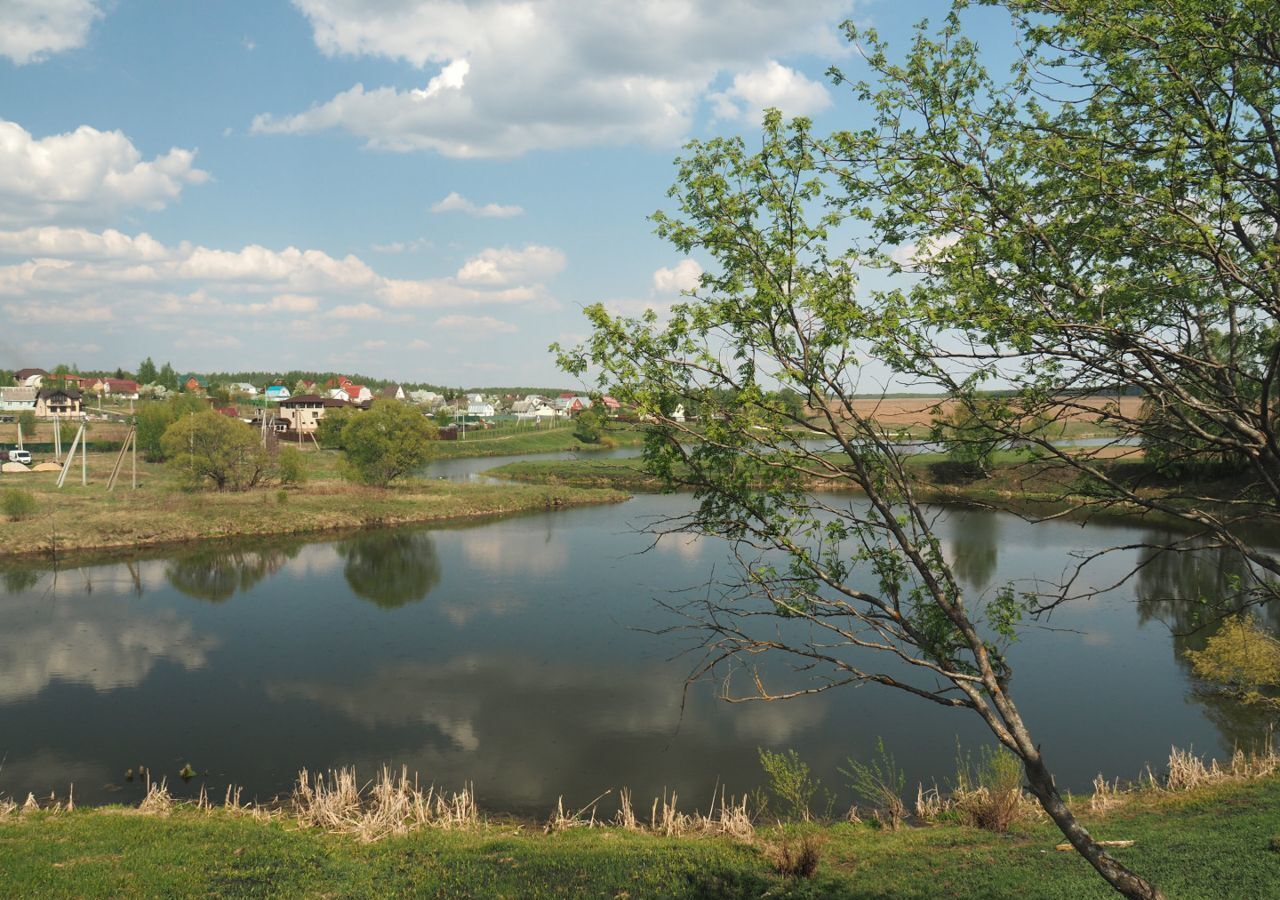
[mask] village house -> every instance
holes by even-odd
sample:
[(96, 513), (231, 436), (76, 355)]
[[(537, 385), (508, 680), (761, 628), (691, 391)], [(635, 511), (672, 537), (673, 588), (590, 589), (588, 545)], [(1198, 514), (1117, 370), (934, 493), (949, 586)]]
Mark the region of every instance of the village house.
[(314, 434), (327, 410), (349, 406), (346, 401), (329, 397), (322, 397), (316, 394), (303, 394), (281, 401), (279, 408), (279, 417), (288, 423), (288, 430), (300, 436)]
[(232, 393), (239, 394), (249, 397), (253, 397), (258, 395), (258, 390), (253, 384), (242, 382), (238, 382), (227, 385), (228, 390)]
[(372, 392), (367, 386), (354, 384), (343, 378), (339, 386), (333, 389), (329, 393), (330, 398), (340, 400), (346, 400), (354, 404), (365, 404), (371, 402), (373, 398)]
[(37, 368), (25, 368), (15, 371), (13, 374), (16, 384), (21, 387), (39, 388), (42, 384), (43, 378), (48, 377), (49, 373), (45, 370)]
[(496, 413), (493, 403), (484, 400), (482, 396), (478, 394), (468, 395), (468, 400), (466, 412), (468, 417), (492, 418)]
[(37, 389), (33, 387), (20, 386), (18, 387), (6, 387), (0, 388), (0, 412), (6, 413), (19, 412), (26, 410), (34, 410), (35, 406)]
[(379, 394), (380, 398), (398, 400), (402, 401), (406, 399), (406, 395), (402, 387), (397, 384), (392, 384), (382, 389)]
[(288, 387), (278, 384), (273, 384), (265, 388), (264, 395), (265, 399), (269, 402), (281, 402), (291, 399), (291, 393)]
[(35, 413), (37, 417), (42, 418), (64, 417), (77, 418), (83, 416), (81, 397), (81, 392), (74, 388), (48, 388), (39, 390), (36, 395), (35, 404)]
[(120, 400), (138, 400), (140, 387), (138, 382), (128, 379), (104, 378), (99, 380), (99, 385), (96, 389), (108, 397)]
[(186, 391), (197, 392), (203, 392), (207, 390), (208, 386), (207, 380), (201, 376), (194, 374), (188, 374), (180, 383)]
[(435, 409), (444, 405), (444, 398), (436, 392), (425, 390), (417, 390), (409, 392), (409, 398), (413, 403), (425, 406), (429, 409)]

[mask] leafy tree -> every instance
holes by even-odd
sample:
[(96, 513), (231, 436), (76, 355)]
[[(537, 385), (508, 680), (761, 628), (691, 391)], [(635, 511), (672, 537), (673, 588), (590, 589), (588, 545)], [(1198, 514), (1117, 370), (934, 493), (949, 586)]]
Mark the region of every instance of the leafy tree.
[(992, 414), (987, 402), (973, 398), (967, 398), (961, 402), (957, 403), (948, 416), (935, 420), (932, 430), (932, 439), (943, 446), (949, 461), (959, 467), (965, 475), (984, 478), (989, 477), (996, 452), (1007, 439), (1005, 434), (989, 425)]
[(166, 361), (160, 370), (157, 376), (157, 383), (172, 391), (178, 389), (179, 384), (178, 379), (179, 377), (169, 362)]
[[(767, 114), (759, 153), (749, 153), (740, 138), (694, 142), (678, 165), (677, 214), (657, 213), (657, 232), (685, 253), (699, 251), (715, 260), (697, 291), (662, 323), (651, 312), (638, 320), (612, 317), (600, 304), (586, 310), (594, 331), (584, 346), (560, 354), (560, 364), (577, 377), (595, 370), (602, 386), (655, 423), (646, 433), (643, 466), (670, 487), (690, 487), (697, 502), (691, 514), (656, 527), (722, 537), (733, 548), (740, 576), (723, 593), (691, 599), (682, 612), (704, 639), (705, 660), (691, 676), (716, 675), (731, 699), (781, 699), (852, 684), (875, 683), (979, 716), (1001, 744), (1017, 756), (1034, 797), (1071, 843), (1115, 889), (1133, 897), (1159, 896), (1151, 885), (1106, 853), (1068, 807), (1011, 691), (1011, 647), (1021, 620), (1039, 600), (1009, 586), (970, 597), (949, 564), (901, 452), (855, 404), (865, 347), (906, 372), (918, 371), (928, 337), (929, 310), (909, 305), (915, 293), (855, 296), (856, 270), (866, 251), (835, 244), (832, 231), (852, 216), (873, 224), (883, 213), (861, 181), (873, 177), (840, 160), (879, 159), (879, 134), (850, 139), (859, 155), (845, 154), (842, 140), (819, 141), (803, 118), (787, 128), (773, 111)], [(753, 662), (762, 651), (789, 656), (816, 679), (809, 685), (773, 686)], [(804, 421), (769, 397), (772, 383), (824, 401), (814, 420)], [(831, 502), (814, 486), (858, 488), (866, 502)], [(794, 438), (798, 428), (840, 450), (838, 459)], [(957, 73), (944, 67), (925, 86), (934, 98)], [(679, 405), (700, 410), (697, 427), (669, 413)], [(778, 629), (769, 616), (805, 621), (807, 629)], [(739, 669), (746, 691), (735, 694)], [(917, 54), (935, 53), (927, 40)]]
[(1204, 650), (1187, 650), (1186, 655), (1198, 677), (1217, 683), (1246, 702), (1280, 705), (1280, 700), (1263, 692), (1280, 688), (1280, 643), (1249, 616), (1234, 615), (1224, 620), (1218, 633), (1208, 639)]
[(352, 480), (371, 485), (384, 486), (424, 465), (430, 455), (430, 442), (438, 437), (437, 429), (415, 408), (399, 401), (378, 399), (370, 410), (354, 414), (342, 428), (341, 441), (344, 454), (344, 474)]
[(143, 362), (139, 364), (137, 375), (137, 380), (142, 384), (152, 384), (157, 382), (158, 376), (157, 368), (149, 355)]
[(324, 415), (319, 421), (316, 433), (316, 439), (320, 446), (326, 449), (343, 449), (343, 431), (346, 426), (359, 411), (349, 407), (338, 407), (331, 409), (326, 409)]
[(575, 416), (573, 434), (579, 441), (589, 444), (594, 444), (599, 442), (604, 428), (608, 419), (596, 404), (586, 409), (582, 410)]
[(271, 462), (268, 452), (261, 445), (258, 433), (244, 423), (210, 410), (179, 417), (165, 430), (161, 440), (162, 449), (170, 464), (180, 473), (188, 487), (195, 489), (211, 487), (217, 490), (244, 490), (256, 486), (268, 476)]
[(148, 403), (139, 408), (136, 416), (138, 449), (148, 461), (159, 462), (168, 458), (162, 441), (166, 429), (180, 417), (206, 411), (209, 407), (198, 398), (190, 395), (178, 394), (165, 401)]
[(0, 387), (5, 387), (14, 386), (16, 382), (13, 376), (13, 373), (7, 370), (0, 371)]
[(23, 409), (18, 413), (17, 420), (23, 434), (29, 436), (33, 435), (37, 424), (37, 421), (34, 410), (28, 409)]

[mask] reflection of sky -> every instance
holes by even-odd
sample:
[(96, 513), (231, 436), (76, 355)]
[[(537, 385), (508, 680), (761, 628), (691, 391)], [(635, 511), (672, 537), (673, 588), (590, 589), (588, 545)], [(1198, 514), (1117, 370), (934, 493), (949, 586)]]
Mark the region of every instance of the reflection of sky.
[[(464, 527), (400, 532), (403, 540), (380, 540), (377, 534), (312, 543), (282, 541), (235, 550), (209, 545), (194, 553), (64, 571), (0, 599), (0, 754), (0, 793), (66, 789), (64, 773), (77, 773), (77, 797), (89, 802), (117, 800), (120, 773), (143, 762), (163, 771), (188, 761), (211, 772), (211, 790), (230, 780), (263, 797), (286, 789), (297, 769), (404, 762), (444, 786), (472, 780), (489, 808), (544, 814), (561, 792), (571, 804), (625, 784), (642, 796), (675, 787), (686, 797), (707, 797), (717, 780), (740, 792), (758, 784), (757, 746), (796, 748), (833, 787), (846, 756), (867, 757), (880, 735), (913, 779), (945, 778), (953, 768), (956, 737), (969, 746), (986, 738), (978, 720), (878, 687), (846, 688), (793, 703), (728, 705), (712, 700), (712, 684), (682, 685), (698, 658), (678, 636), (653, 634), (674, 621), (652, 599), (680, 602), (729, 572), (722, 544), (673, 536), (654, 547), (628, 523), (685, 509), (687, 496), (641, 496), (623, 506), (567, 510)], [(1148, 761), (1159, 765), (1170, 744), (1222, 751), (1248, 723), (1188, 697), (1189, 682), (1165, 630), (1140, 626), (1131, 583), (1120, 591), (1063, 609), (1013, 645), (1014, 693), (1064, 787), (1084, 787), (1098, 771), (1134, 777)], [(1135, 541), (1143, 533), (1124, 527), (1053, 522), (1033, 527), (985, 512), (950, 510), (938, 520), (939, 536), (962, 581), (973, 591), (1063, 572), (1065, 548), (1085, 549)], [(1136, 561), (1130, 553), (1100, 559), (1087, 581), (1108, 584)], [(346, 576), (354, 558), (369, 601), (353, 593)], [(221, 589), (205, 600), (178, 587), (208, 586), (212, 574)], [(1161, 589), (1187, 578), (1180, 568), (1165, 567)], [(765, 673), (801, 680), (774, 660)], [(401, 578), (389, 586), (377, 582), (380, 570)], [(396, 604), (376, 605), (384, 587)]]

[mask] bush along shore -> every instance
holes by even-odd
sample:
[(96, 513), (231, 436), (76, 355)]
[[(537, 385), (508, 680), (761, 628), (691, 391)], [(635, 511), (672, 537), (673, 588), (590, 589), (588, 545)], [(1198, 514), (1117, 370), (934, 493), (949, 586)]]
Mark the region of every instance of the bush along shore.
[[(164, 780), (151, 781), (139, 807), (76, 808), (73, 797), (0, 799), (0, 883), (11, 896), (108, 897), (125, 895), (366, 896), (374, 895), (647, 897), (652, 896), (1107, 897), (1108, 889), (1075, 853), (1061, 851), (1061, 837), (1014, 781), (1004, 782), (998, 752), (962, 769), (950, 792), (920, 788), (912, 805), (883, 781), (884, 768), (849, 772), (860, 804), (838, 820), (814, 817), (807, 805), (817, 784), (794, 755), (761, 753), (770, 783), (749, 799), (718, 795), (706, 811), (683, 811), (673, 794), (637, 806), (627, 792), (606, 795), (614, 814), (597, 813), (604, 796), (581, 808), (559, 806), (541, 823), (485, 815), (477, 808), (473, 788), (442, 792), (401, 770), (385, 768), (366, 783), (351, 768), (319, 776), (301, 771), (289, 798), (266, 805), (244, 803), (234, 788), (220, 798), (178, 803), (170, 796)], [(1175, 749), (1165, 772), (1126, 787), (1099, 779), (1091, 796), (1070, 798), (1084, 822), (1120, 856), (1153, 879), (1171, 897), (1273, 897), (1280, 871), (1280, 759), (1274, 752), (1235, 755), (1228, 764), (1209, 763)]]

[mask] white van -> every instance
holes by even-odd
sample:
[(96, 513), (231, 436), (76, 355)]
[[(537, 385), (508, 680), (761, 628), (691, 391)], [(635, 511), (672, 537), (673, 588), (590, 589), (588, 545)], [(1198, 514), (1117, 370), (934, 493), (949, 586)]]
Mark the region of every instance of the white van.
[(30, 451), (14, 449), (8, 451), (8, 461), (19, 463), (30, 465), (32, 459)]

